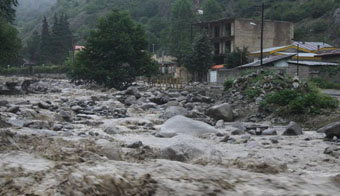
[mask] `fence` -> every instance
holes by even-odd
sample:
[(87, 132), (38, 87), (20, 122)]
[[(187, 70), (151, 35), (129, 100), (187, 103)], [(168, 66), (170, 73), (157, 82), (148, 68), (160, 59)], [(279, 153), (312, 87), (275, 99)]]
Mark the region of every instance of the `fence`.
[(185, 87), (188, 84), (182, 81), (184, 80), (177, 78), (171, 78), (161, 77), (151, 78), (139, 77), (135, 80), (137, 84), (141, 84), (146, 86), (157, 87), (172, 88), (177, 89), (181, 89)]

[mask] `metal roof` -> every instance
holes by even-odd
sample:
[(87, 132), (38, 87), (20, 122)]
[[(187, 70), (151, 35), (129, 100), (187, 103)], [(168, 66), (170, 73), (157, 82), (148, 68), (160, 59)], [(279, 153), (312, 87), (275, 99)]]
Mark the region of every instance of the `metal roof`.
[[(283, 55), (275, 56), (264, 59), (263, 60), (263, 65), (264, 65), (274, 62), (284, 59), (289, 58), (295, 55), (296, 54), (291, 54), (293, 55)], [(257, 61), (247, 64), (239, 66), (238, 68), (242, 68), (255, 67), (261, 66), (261, 63), (259, 59), (258, 61)]]
[(335, 49), (337, 50), (328, 51), (317, 55), (316, 57), (331, 56), (336, 55), (340, 55), (340, 49)]
[[(284, 46), (274, 47), (263, 49), (263, 53), (271, 52), (274, 51), (288, 47), (290, 46), (288, 45)], [(262, 50), (257, 50), (259, 51), (252, 52), (252, 54), (260, 53), (261, 51)]]
[(318, 49), (327, 48), (333, 48), (333, 46), (323, 42), (308, 42), (294, 41), (293, 45), (295, 46), (299, 45), (299, 47), (309, 50), (313, 51), (317, 51)]
[(325, 62), (309, 61), (298, 61), (300, 62), (294, 61), (288, 61), (289, 64), (297, 64), (301, 65), (314, 66), (337, 66), (340, 64), (334, 63)]
[(312, 53), (297, 53), (299, 54), (295, 53), (290, 53), (280, 52), (276, 54), (285, 55), (294, 55), (294, 54), (299, 57), (314, 57), (318, 54)]

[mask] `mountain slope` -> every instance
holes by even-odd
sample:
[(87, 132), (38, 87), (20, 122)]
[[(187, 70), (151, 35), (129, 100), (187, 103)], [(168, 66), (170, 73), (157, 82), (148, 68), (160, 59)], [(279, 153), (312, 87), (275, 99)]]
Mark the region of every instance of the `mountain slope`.
[[(113, 8), (125, 9), (129, 11), (134, 19), (139, 22), (145, 24), (150, 45), (155, 44), (157, 49), (164, 47), (167, 38), (170, 22), (171, 6), (175, 0), (56, 0), (56, 4), (52, 6), (48, 12), (22, 16), (26, 9), (18, 9), (18, 23), (22, 38), (27, 38), (35, 30), (40, 30), (40, 23), (42, 15), (46, 15), (49, 21), (52, 21), (52, 16), (56, 13), (65, 13), (69, 18), (71, 28), (75, 33), (77, 40), (83, 43), (85, 38), (96, 25), (98, 18), (104, 15)], [(295, 39), (307, 41), (323, 41), (338, 45), (340, 42), (337, 35), (340, 30), (340, 11), (336, 9), (340, 6), (340, 0), (266, 0), (265, 15), (266, 19), (277, 20), (293, 21), (296, 25)], [(261, 14), (261, 9), (260, 7), (262, 0), (217, 0), (224, 10), (223, 15), (226, 17), (242, 17), (259, 18)], [(191, 0), (194, 9), (200, 8), (205, 0)], [(39, 0), (46, 3), (41, 5), (45, 8), (51, 5), (52, 0)], [(35, 1), (33, 0), (20, 0), (23, 1)]]

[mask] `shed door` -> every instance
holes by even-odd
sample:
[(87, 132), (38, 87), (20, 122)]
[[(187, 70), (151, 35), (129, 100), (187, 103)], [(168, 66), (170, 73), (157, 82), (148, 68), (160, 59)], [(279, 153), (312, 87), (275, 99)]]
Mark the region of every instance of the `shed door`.
[(210, 71), (210, 82), (212, 83), (216, 83), (217, 81), (217, 71)]

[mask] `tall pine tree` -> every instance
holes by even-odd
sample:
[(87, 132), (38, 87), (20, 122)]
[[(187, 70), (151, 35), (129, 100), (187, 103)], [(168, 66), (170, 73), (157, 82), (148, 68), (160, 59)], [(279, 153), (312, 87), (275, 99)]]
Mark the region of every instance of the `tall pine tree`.
[(171, 24), (170, 29), (170, 53), (177, 58), (177, 62), (180, 66), (186, 64), (187, 56), (190, 52), (191, 45), (192, 39), (192, 26), (195, 21), (195, 17), (190, 4), (187, 0), (177, 0), (172, 8)]
[(49, 25), (47, 21), (46, 17), (44, 17), (43, 22), (41, 34), (40, 49), (40, 59), (42, 64), (47, 64), (51, 62), (51, 53), (52, 55), (51, 48), (51, 39), (49, 31)]
[(208, 70), (213, 64), (213, 53), (212, 55), (213, 50), (212, 45), (208, 36), (207, 33), (203, 33), (196, 38), (193, 45), (193, 51), (191, 56), (190, 57), (190, 62), (187, 66), (188, 70), (189, 70), (194, 73), (197, 74), (199, 82), (200, 81), (202, 81), (206, 79), (206, 74)]
[(27, 56), (30, 62), (35, 64), (39, 64), (40, 62), (40, 43), (41, 39), (40, 36), (37, 31), (34, 31), (31, 38), (27, 41), (27, 46), (26, 50), (27, 52)]
[(67, 56), (70, 50), (72, 50), (72, 34), (69, 28), (69, 24), (68, 23), (67, 18), (64, 14), (60, 14), (59, 17), (56, 14), (54, 17), (54, 22), (52, 27), (51, 40), (51, 48), (53, 52), (53, 55), (51, 59), (53, 64), (62, 64)]

